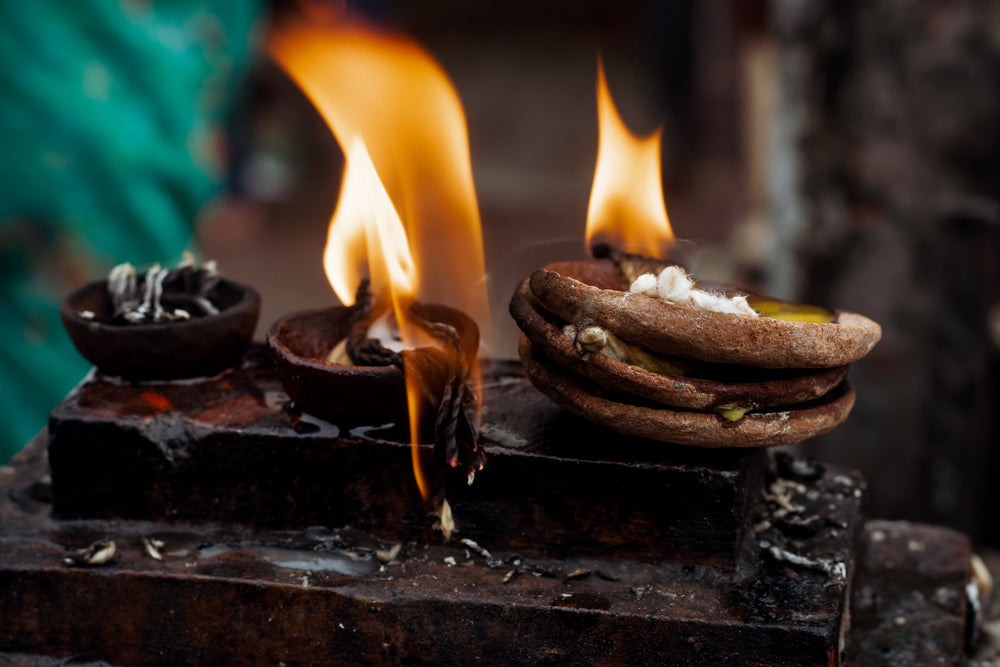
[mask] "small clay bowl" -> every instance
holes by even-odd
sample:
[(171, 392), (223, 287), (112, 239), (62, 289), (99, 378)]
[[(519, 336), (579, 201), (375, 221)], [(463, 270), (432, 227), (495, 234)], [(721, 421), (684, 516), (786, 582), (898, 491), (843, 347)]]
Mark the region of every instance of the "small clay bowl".
[(571, 323), (586, 321), (598, 324), (625, 340), (652, 352), (715, 363), (742, 364), (760, 368), (829, 368), (846, 365), (865, 356), (881, 337), (881, 326), (860, 314), (834, 310), (834, 321), (825, 323), (788, 321), (773, 318), (720, 313), (680, 306), (629, 291), (613, 262), (606, 260), (589, 260), (578, 262), (560, 262), (536, 271), (530, 278), (530, 290), (544, 309)]
[(521, 329), (531, 342), (534, 351), (543, 355), (549, 360), (610, 390), (637, 396), (670, 406), (695, 410), (712, 411), (724, 407), (739, 407), (750, 410), (799, 404), (821, 397), (841, 383), (847, 375), (848, 367), (842, 366), (818, 371), (757, 369), (741, 366), (701, 364), (700, 376), (677, 376), (658, 373), (599, 354), (583, 355), (562, 332), (560, 320), (542, 309), (532, 296), (525, 280), (514, 294), (510, 304), (510, 312)]
[[(286, 392), (301, 410), (335, 424), (345, 426), (370, 425), (404, 422), (408, 418), (405, 382), (402, 370), (395, 366), (349, 366), (325, 360), (331, 350), (348, 335), (352, 307), (336, 306), (324, 309), (294, 312), (274, 322), (268, 332), (267, 339), (279, 377)], [(458, 330), (468, 363), (474, 363), (479, 346), (479, 334), (477, 324), (462, 312), (445, 306), (426, 305), (423, 312), (433, 321), (449, 324)]]
[[(252, 288), (229, 280), (221, 279), (208, 297), (220, 310), (219, 314), (161, 323), (139, 324), (112, 324), (113, 308), (106, 281), (91, 282), (68, 295), (61, 304), (60, 312), (63, 323), (76, 349), (103, 374), (131, 380), (161, 380), (212, 376), (238, 363), (250, 342), (258, 320), (260, 308), (260, 294)], [(79, 314), (86, 311), (93, 313), (94, 318), (85, 318)]]
[(526, 371), (534, 386), (556, 403), (575, 415), (623, 434), (676, 444), (711, 448), (730, 447), (768, 447), (794, 444), (829, 431), (847, 419), (855, 401), (855, 391), (846, 380), (837, 388), (820, 399), (797, 406), (748, 413), (736, 421), (730, 421), (714, 413), (638, 405), (599, 395), (593, 387), (535, 352), (528, 338), (521, 334), (519, 352)]

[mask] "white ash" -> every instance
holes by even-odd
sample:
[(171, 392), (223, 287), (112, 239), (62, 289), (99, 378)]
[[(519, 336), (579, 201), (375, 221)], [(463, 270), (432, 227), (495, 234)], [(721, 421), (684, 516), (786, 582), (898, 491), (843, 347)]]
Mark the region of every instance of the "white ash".
[(450, 505), (447, 499), (443, 499), (437, 510), (439, 521), (435, 523), (434, 528), (441, 531), (446, 542), (450, 539), (451, 535), (455, 530), (456, 526)]
[(113, 539), (103, 539), (95, 542), (87, 547), (73, 552), (67, 555), (63, 560), (66, 565), (75, 566), (97, 566), (109, 563), (117, 555), (117, 546)]
[(965, 589), (965, 595), (971, 611), (972, 619), (972, 626), (977, 633), (982, 612), (982, 605), (978, 587), (977, 586), (974, 577), (967, 582)]
[(159, 561), (163, 560), (162, 554), (160, 550), (164, 547), (164, 543), (157, 539), (143, 538), (143, 545), (146, 552), (149, 556), (155, 560)]
[(775, 560), (811, 570), (823, 572), (828, 575), (846, 581), (847, 572), (846, 563), (829, 559), (813, 559), (791, 552), (765, 540), (761, 540), (758, 544), (760, 548), (768, 552)]
[[(135, 267), (127, 262), (114, 266), (108, 275), (107, 288), (113, 305), (113, 318), (132, 324), (192, 319), (195, 315), (217, 315), (219, 310), (208, 297), (210, 293), (220, 280), (216, 262), (212, 260), (204, 262), (201, 267), (194, 267), (194, 257), (187, 253), (173, 270), (161, 267), (158, 263), (151, 266), (140, 284)], [(186, 307), (164, 308), (164, 300), (170, 301), (178, 298), (183, 299)]]
[(379, 550), (376, 551), (376, 558), (382, 563), (389, 563), (397, 558), (402, 550), (402, 543), (396, 543), (391, 548)]
[(485, 558), (489, 567), (494, 567), (502, 565), (503, 561), (500, 559), (495, 559), (489, 551), (471, 539), (466, 538), (462, 538), (461, 543), (484, 558)]
[(993, 578), (988, 568), (982, 558), (978, 554), (973, 553), (970, 560), (972, 577), (976, 584), (980, 598), (985, 599), (989, 597), (992, 592), (994, 584)]
[(492, 560), (492, 556), (489, 551), (482, 547), (476, 542), (468, 538), (461, 538), (461, 543), (474, 551), (488, 560)]
[(137, 297), (137, 280), (135, 268), (129, 263), (125, 262), (112, 268), (108, 276), (107, 284), (112, 300), (115, 314), (132, 312), (139, 307), (140, 301)]
[(800, 491), (805, 491), (805, 488), (800, 484), (779, 478), (779, 479), (770, 485), (767, 492), (762, 493), (765, 500), (775, 503), (780, 508), (774, 512), (776, 517), (781, 518), (790, 513), (797, 514), (805, 511), (805, 506), (792, 502), (793, 496), (792, 491), (799, 491), (795, 486), (802, 487)]
[(805, 495), (808, 490), (802, 483), (784, 478), (779, 478), (769, 486), (772, 492), (778, 494), (790, 495), (789, 492), (792, 491), (800, 495)]
[(639, 275), (630, 286), (629, 291), (683, 306), (720, 313), (744, 315), (755, 317), (760, 316), (749, 304), (745, 296), (739, 295), (731, 297), (697, 288), (684, 269), (678, 266), (668, 266), (662, 270), (657, 277), (650, 273)]

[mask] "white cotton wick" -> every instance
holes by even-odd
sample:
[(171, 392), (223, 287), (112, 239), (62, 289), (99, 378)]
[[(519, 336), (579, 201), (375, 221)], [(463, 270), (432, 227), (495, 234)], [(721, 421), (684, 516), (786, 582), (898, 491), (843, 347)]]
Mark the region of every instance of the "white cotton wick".
[(723, 295), (699, 290), (691, 290), (691, 302), (697, 308), (722, 313), (757, 316), (757, 313), (751, 308), (747, 302), (746, 297), (742, 296), (727, 297)]
[(693, 282), (682, 267), (676, 266), (669, 266), (662, 270), (657, 279), (657, 294), (661, 299), (682, 305), (690, 304)]
[(732, 306), (733, 306), (736, 314), (741, 314), (756, 317), (760, 314), (749, 304), (746, 296), (740, 295), (731, 297), (730, 302)]
[(632, 282), (628, 291), (656, 298), (682, 306), (688, 306), (703, 310), (729, 314), (737, 314), (757, 317), (758, 313), (749, 305), (745, 296), (740, 295), (731, 297), (695, 288), (694, 283), (682, 267), (673, 265), (664, 268), (656, 278), (650, 273), (642, 274)]
[(633, 293), (641, 294), (652, 297), (657, 296), (657, 278), (651, 273), (646, 273), (637, 277), (630, 286), (629, 291)]

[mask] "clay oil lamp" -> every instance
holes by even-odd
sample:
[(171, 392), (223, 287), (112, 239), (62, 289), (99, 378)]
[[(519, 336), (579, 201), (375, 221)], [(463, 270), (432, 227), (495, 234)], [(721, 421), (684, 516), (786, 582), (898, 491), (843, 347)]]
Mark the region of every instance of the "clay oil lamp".
[[(379, 179), (362, 140), (357, 139), (348, 152), (341, 198), (330, 226), (324, 264), (335, 292), (346, 305), (289, 314), (272, 325), (267, 338), (282, 385), (299, 409), (341, 426), (407, 423), (408, 414), (411, 437), (418, 441), (440, 443), (441, 458), (454, 467), (462, 464), (472, 477), (483, 463), (475, 443), (478, 432), (478, 394), (473, 384), (478, 375), (479, 330), (475, 322), (461, 311), (443, 305), (426, 305), (416, 301), (416, 277), (404, 227)], [(371, 283), (344, 269), (353, 263), (346, 254), (353, 245), (351, 235), (367, 228), (379, 230), (367, 239), (370, 251), (381, 254), (368, 263), (373, 275)]]
[[(383, 323), (391, 319), (383, 301), (380, 307), (373, 307), (371, 295), (365, 287), (354, 305), (295, 312), (275, 321), (268, 333), (268, 341), (283, 387), (295, 404), (305, 411), (340, 426), (377, 425), (389, 423), (406, 423), (407, 401), (402, 350), (397, 336), (389, 332), (393, 327), (381, 327), (392, 339), (392, 343), (372, 336), (371, 329), (376, 322)], [(430, 328), (447, 332), (448, 344), (456, 343), (469, 366), (474, 365), (479, 343), (478, 328), (473, 320), (456, 309), (438, 305), (414, 307)], [(434, 346), (412, 350), (415, 366), (425, 367), (433, 363)]]
[(73, 343), (82, 356), (93, 364), (101, 374), (132, 380), (161, 380), (213, 376), (239, 362), (250, 341), (259, 317), (260, 296), (253, 288), (222, 278), (211, 261), (197, 268), (188, 256), (175, 269), (169, 270), (155, 265), (142, 275), (138, 275), (130, 264), (114, 267), (107, 280), (92, 282), (69, 294), (61, 303), (61, 318)]
[[(509, 310), (522, 331), (518, 352), (534, 385), (569, 411), (624, 433), (680, 444), (713, 447), (774, 446), (792, 444), (828, 431), (848, 417), (856, 394), (846, 379), (849, 364), (863, 357), (881, 337), (880, 326), (862, 315), (771, 299), (729, 286), (696, 283), (681, 266), (654, 257), (673, 240), (660, 185), (659, 134), (640, 140), (629, 133), (616, 112), (601, 68), (598, 87), (599, 153), (587, 224), (593, 259), (552, 264), (533, 273), (515, 292)], [(593, 240), (616, 238), (615, 246)]]
[[(488, 322), (482, 243), (464, 116), (458, 97), (440, 66), (421, 47), (406, 37), (342, 18), (328, 24), (289, 21), (269, 36), (267, 47), (271, 56), (305, 92), (345, 151), (345, 169), (323, 256), (324, 270), (340, 305), (290, 314), (272, 324), (267, 338), (281, 382), (292, 401), (292, 407), (340, 426), (408, 425), (416, 480), (425, 501), (434, 501), (443, 527), (447, 526), (441, 471), (457, 467), (470, 481), (485, 462), (478, 444), (480, 323)], [(433, 443), (434, 470), (425, 470), (420, 450)], [(383, 429), (380, 437), (404, 437), (405, 429)]]

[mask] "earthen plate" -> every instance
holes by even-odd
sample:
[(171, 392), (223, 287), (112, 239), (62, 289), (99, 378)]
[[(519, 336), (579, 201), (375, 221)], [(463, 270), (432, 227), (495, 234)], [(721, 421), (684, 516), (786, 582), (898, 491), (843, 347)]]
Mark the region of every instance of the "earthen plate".
[(559, 366), (547, 361), (534, 350), (529, 339), (522, 334), (520, 338), (519, 353), (527, 373), (535, 387), (565, 409), (578, 416), (624, 434), (677, 444), (715, 448), (720, 447), (768, 447), (794, 444), (827, 432), (844, 421), (854, 405), (855, 391), (846, 381), (823, 398), (794, 408), (749, 413), (737, 421), (729, 421), (714, 413), (678, 410), (632, 404), (597, 395), (586, 383)]
[(881, 337), (881, 326), (863, 315), (837, 310), (835, 321), (828, 323), (795, 322), (771, 318), (719, 313), (680, 306), (662, 300), (628, 292), (628, 288), (613, 262), (606, 260), (556, 263), (534, 272), (529, 283), (532, 294), (546, 310), (571, 323), (594, 323), (606, 328), (621, 338), (644, 349), (664, 354), (716, 363), (741, 364), (762, 368), (830, 368), (845, 365), (864, 357)]
[(840, 384), (847, 375), (848, 367), (842, 366), (817, 372), (762, 369), (705, 364), (705, 374), (713, 379), (661, 374), (599, 354), (587, 355), (580, 352), (561, 330), (561, 321), (545, 311), (533, 298), (525, 280), (514, 294), (510, 304), (510, 312), (525, 335), (531, 340), (534, 350), (553, 362), (609, 390), (638, 396), (670, 406), (696, 410), (712, 410), (727, 406), (755, 409), (799, 404), (821, 397)]

